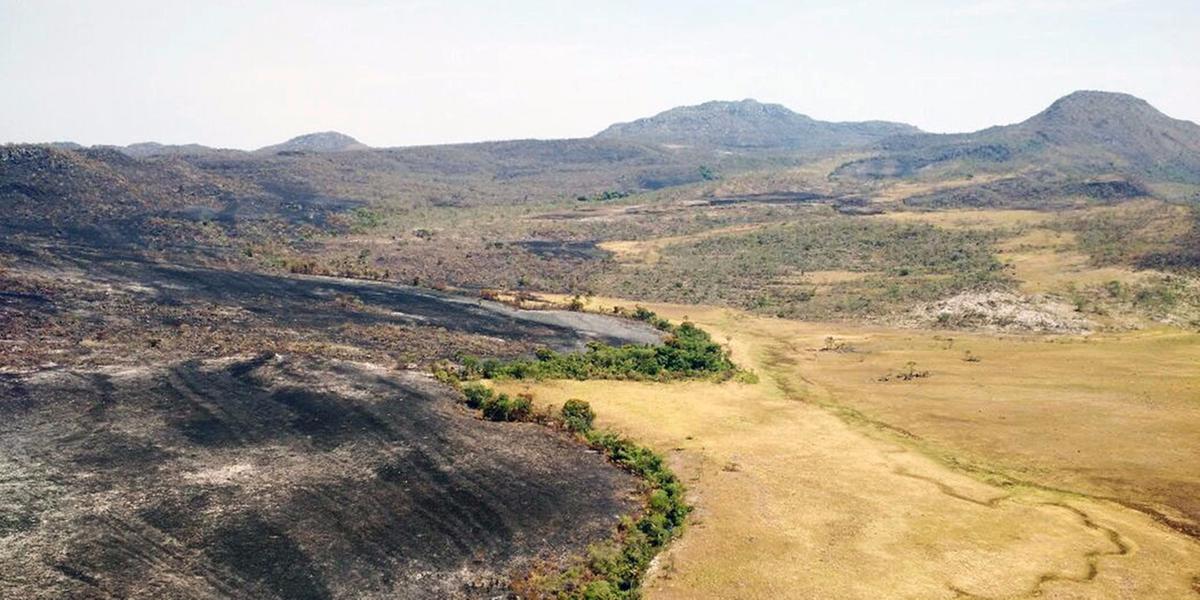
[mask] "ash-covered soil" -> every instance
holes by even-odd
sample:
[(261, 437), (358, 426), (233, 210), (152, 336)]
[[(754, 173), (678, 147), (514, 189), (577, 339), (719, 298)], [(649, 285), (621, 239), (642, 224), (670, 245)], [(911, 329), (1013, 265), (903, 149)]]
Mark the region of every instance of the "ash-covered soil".
[(580, 445), (539, 425), (482, 422), (456, 404), (456, 393), (418, 372), (387, 370), (361, 363), (266, 354), (251, 358), (179, 362), (159, 367), (57, 370), (0, 377), (0, 598), (469, 598), (502, 596), (509, 577), (544, 559), (559, 560), (610, 534), (619, 516), (635, 509), (635, 481)]
[(0, 368), (25, 370), (50, 365), (90, 366), (152, 362), (183, 358), (210, 358), (268, 350), (308, 353), (380, 363), (422, 365), (463, 354), (506, 357), (531, 354), (539, 346), (565, 351), (581, 350), (592, 340), (615, 344), (660, 342), (662, 333), (644, 323), (599, 315), (559, 311), (522, 311), (498, 303), (394, 283), (296, 275), (279, 275), (157, 261), (136, 253), (60, 247), (38, 252), (6, 245), (0, 239), (0, 256), (10, 256), (9, 268), (0, 267)]

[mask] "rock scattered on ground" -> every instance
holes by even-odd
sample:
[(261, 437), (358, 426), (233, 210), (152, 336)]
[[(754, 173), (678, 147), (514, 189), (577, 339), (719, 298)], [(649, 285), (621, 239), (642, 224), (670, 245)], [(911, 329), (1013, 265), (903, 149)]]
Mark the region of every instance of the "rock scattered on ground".
[(1045, 297), (1030, 297), (1007, 292), (968, 292), (919, 307), (908, 316), (904, 325), (964, 329), (974, 329), (1015, 332), (1064, 333), (1086, 333), (1094, 329), (1094, 323), (1078, 314), (1071, 305)]

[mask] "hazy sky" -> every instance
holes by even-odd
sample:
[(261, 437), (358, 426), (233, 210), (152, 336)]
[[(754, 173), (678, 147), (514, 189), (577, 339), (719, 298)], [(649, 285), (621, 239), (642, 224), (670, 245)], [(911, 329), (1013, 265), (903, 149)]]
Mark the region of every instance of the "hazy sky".
[(0, 142), (71, 140), (87, 144), (154, 141), (254, 148), (310, 131), (337, 129), (377, 146), (532, 137), (588, 136), (609, 124), (712, 99), (757, 98), (826, 120), (886, 119), (909, 122), (931, 131), (963, 131), (1022, 120), (1065, 93), (1081, 88), (1125, 91), (1142, 97), (1172, 116), (1200, 122), (1200, 0), (987, 0), (693, 1), (550, 0), (464, 1), (106, 1), (0, 0)]

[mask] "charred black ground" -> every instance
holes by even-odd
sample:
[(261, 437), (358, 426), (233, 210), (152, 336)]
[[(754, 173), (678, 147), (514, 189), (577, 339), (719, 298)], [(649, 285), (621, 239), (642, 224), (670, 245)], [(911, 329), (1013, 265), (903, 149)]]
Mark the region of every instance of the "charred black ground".
[(395, 598), (488, 597), (503, 593), (509, 578), (539, 559), (558, 560), (608, 535), (619, 516), (633, 510), (633, 480), (570, 440), (537, 425), (481, 422), (456, 406), (454, 392), (420, 373), (396, 372), (356, 363), (264, 355), (251, 359), (181, 362), (168, 367), (97, 371), (57, 371), (0, 380), (0, 452), (5, 515), (0, 524), (0, 585), (11, 598), (217, 597), (310, 599), (384, 597)]
[(462, 354), (511, 357), (531, 353), (538, 346), (564, 351), (582, 350), (590, 340), (616, 345), (658, 342), (662, 335), (644, 323), (576, 312), (518, 310), (504, 304), (395, 283), (296, 275), (284, 275), (156, 261), (135, 253), (79, 247), (57, 247), (45, 254), (0, 244), (0, 255), (9, 252), (18, 268), (0, 272), (0, 366), (24, 368), (47, 365), (95, 365), (190, 357), (218, 357), (241, 352), (292, 351), (388, 363), (421, 364)]

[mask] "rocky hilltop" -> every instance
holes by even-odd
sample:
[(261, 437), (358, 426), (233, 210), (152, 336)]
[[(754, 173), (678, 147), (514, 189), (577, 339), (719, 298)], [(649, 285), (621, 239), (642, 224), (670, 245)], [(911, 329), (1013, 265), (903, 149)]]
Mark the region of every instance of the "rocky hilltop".
[(650, 117), (613, 125), (598, 134), (596, 138), (629, 140), (657, 144), (738, 149), (826, 150), (867, 145), (893, 135), (919, 133), (918, 129), (909, 125), (884, 121), (846, 122), (841, 123), (821, 121), (793, 111), (779, 104), (762, 103), (751, 99), (735, 102), (715, 101), (693, 106), (677, 107)]

